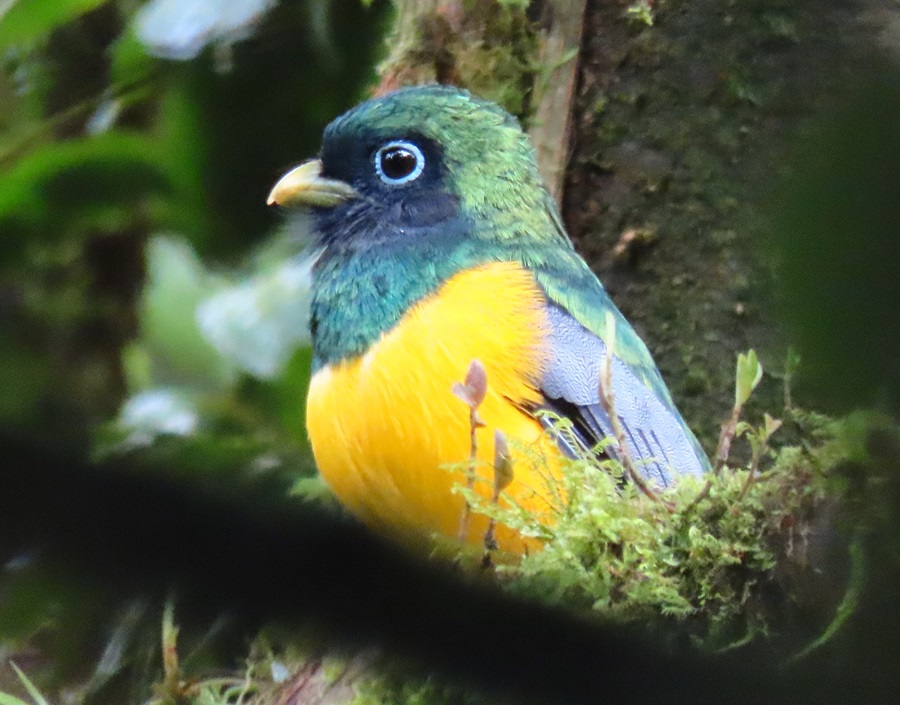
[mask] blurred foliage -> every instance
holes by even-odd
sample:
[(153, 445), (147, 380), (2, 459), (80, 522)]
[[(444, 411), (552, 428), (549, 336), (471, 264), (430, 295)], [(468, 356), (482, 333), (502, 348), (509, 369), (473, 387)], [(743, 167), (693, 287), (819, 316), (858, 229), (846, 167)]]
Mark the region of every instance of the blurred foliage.
[(860, 406), (879, 406), (896, 414), (900, 409), (900, 326), (896, 308), (900, 298), (900, 144), (900, 66), (885, 59), (872, 57), (865, 76), (844, 76), (841, 97), (809, 127), (791, 160), (777, 199), (773, 245), (779, 264), (785, 318), (792, 324), (802, 361), (798, 383), (807, 394), (815, 393), (818, 404), (843, 413)]
[[(62, 439), (84, 444), (97, 423), (112, 417), (126, 393), (161, 384), (185, 386), (219, 394), (220, 400), (247, 401), (262, 412), (277, 393), (262, 393), (240, 370), (201, 336), (194, 311), (204, 298), (251, 277), (262, 255), (251, 257), (279, 221), (265, 206), (265, 193), (283, 169), (316, 151), (322, 127), (332, 116), (357, 100), (382, 37), (385, 2), (366, 9), (355, 1), (210, 3), (197, 0), (174, 2), (13, 2), (0, 18), (0, 45), (5, 49), (0, 87), (0, 235), (5, 243), (0, 258), (1, 382), (6, 382), (0, 420), (26, 429), (39, 427)], [(286, 274), (269, 260), (250, 285), (234, 294), (256, 296), (267, 317), (269, 337), (284, 317), (279, 334), (294, 330), (265, 369), (270, 382), (302, 339), (295, 324), (304, 317), (302, 295), (293, 310), (266, 308), (279, 294), (267, 280), (283, 281)], [(280, 249), (281, 260), (297, 255), (303, 243)], [(191, 61), (161, 61), (153, 55), (192, 57)], [(236, 327), (243, 333), (254, 324), (245, 320)], [(292, 229), (302, 237), (302, 223)]]
[[(383, 40), (389, 3), (352, 0), (238, 0), (222, 3), (205, 0), (17, 0), (0, 4), (0, 388), (0, 424), (102, 457), (140, 458), (142, 465), (236, 491), (250, 482), (257, 492), (319, 494), (304, 430), (305, 393), (311, 362), (306, 320), (309, 265), (304, 256), (306, 226), (302, 220), (287, 224), (265, 204), (266, 193), (285, 169), (317, 151), (323, 125), (360, 98)], [(3, 661), (12, 656), (54, 703), (65, 697), (101, 703), (145, 700), (158, 670), (158, 596), (141, 596), (123, 605), (100, 587), (62, 578), (42, 563), (40, 555), (22, 555), (0, 572), (0, 690), (28, 697)], [(227, 661), (228, 639), (207, 643), (210, 625), (188, 623), (183, 637), (188, 649), (207, 642), (190, 664)]]
[(2, 24), (0, 24), (0, 46), (4, 47), (14, 44), (37, 41), (56, 28), (103, 4), (106, 0), (58, 0), (54, 2), (35, 3), (19, 2), (9, 3), (2, 17)]

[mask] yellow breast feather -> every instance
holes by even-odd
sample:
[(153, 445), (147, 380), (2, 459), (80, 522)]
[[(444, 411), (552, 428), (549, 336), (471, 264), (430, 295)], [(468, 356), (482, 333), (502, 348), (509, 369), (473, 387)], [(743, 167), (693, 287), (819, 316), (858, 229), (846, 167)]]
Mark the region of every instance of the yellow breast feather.
[[(528, 454), (517, 453), (513, 444), (514, 480), (502, 496), (531, 510), (546, 513), (549, 507), (548, 468), (536, 456), (559, 457), (555, 445), (534, 418), (519, 407), (540, 401), (536, 387), (545, 363), (545, 298), (531, 274), (517, 263), (497, 262), (457, 274), (432, 295), (414, 305), (394, 328), (382, 336), (363, 356), (321, 368), (311, 379), (306, 424), (320, 473), (344, 505), (373, 528), (402, 537), (436, 533), (456, 535), (466, 502), (451, 490), (454, 484), (465, 485), (464, 472), (446, 470), (447, 465), (463, 467), (470, 454), (468, 409), (451, 391), (453, 383), (463, 379), (472, 359), (480, 360), (487, 371), (488, 393), (478, 413), (487, 426), (477, 431), (480, 466), (476, 490), (485, 497), (491, 497), (494, 429), (500, 429), (509, 438), (530, 447)], [(538, 544), (505, 527), (498, 527), (496, 538), (502, 550), (520, 553)], [(487, 528), (487, 518), (473, 515), (467, 539), (480, 544)]]

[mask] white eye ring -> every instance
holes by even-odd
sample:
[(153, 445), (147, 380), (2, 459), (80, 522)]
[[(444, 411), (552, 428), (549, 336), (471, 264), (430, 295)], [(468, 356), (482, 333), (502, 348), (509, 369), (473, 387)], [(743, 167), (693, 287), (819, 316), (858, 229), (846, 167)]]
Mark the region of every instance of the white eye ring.
[[(423, 172), (425, 165), (425, 158), (421, 150), (413, 143), (406, 141), (392, 141), (380, 147), (376, 152), (374, 158), (375, 169), (381, 181), (389, 185), (401, 185), (417, 179)], [(412, 158), (415, 162), (407, 172), (405, 168), (410, 165), (401, 163)], [(385, 159), (392, 159), (396, 164), (385, 164)]]

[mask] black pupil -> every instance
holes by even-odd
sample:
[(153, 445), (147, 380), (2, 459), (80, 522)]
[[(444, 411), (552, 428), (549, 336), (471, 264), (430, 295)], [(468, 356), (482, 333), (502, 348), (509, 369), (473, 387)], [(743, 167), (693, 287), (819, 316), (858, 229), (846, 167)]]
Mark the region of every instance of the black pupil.
[(394, 147), (384, 151), (381, 156), (381, 168), (384, 175), (390, 179), (397, 180), (404, 178), (413, 172), (417, 164), (417, 158), (415, 154), (409, 150), (401, 147)]

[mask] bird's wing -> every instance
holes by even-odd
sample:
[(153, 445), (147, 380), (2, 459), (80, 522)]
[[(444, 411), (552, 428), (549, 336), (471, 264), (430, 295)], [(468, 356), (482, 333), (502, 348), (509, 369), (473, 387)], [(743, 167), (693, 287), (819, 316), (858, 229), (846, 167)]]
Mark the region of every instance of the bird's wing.
[(639, 380), (677, 414), (668, 389), (657, 368), (647, 347), (612, 301), (598, 278), (574, 249), (556, 214), (555, 208), (548, 208), (556, 221), (555, 245), (528, 253), (523, 253), (522, 260), (531, 271), (551, 302), (558, 304), (586, 329), (604, 341), (612, 339), (611, 325), (615, 327), (616, 357), (626, 364), (633, 376)]
[[(544, 401), (544, 408), (570, 420), (578, 443), (589, 449), (614, 434), (612, 424), (600, 401), (600, 388), (604, 359), (612, 353), (609, 379), (616, 413), (622, 425), (628, 450), (639, 471), (660, 487), (669, 486), (676, 475), (704, 473), (708, 468), (708, 461), (696, 439), (672, 404), (668, 394), (660, 395), (640, 378), (633, 367), (618, 355), (618, 337), (624, 333), (637, 337), (623, 317), (616, 330), (616, 348), (613, 354), (600, 336), (589, 330), (558, 304), (548, 303), (548, 346), (550, 353), (540, 386)], [(571, 440), (561, 435), (560, 442), (564, 450)], [(606, 452), (616, 455), (614, 443)], [(660, 374), (649, 360), (656, 377)]]

